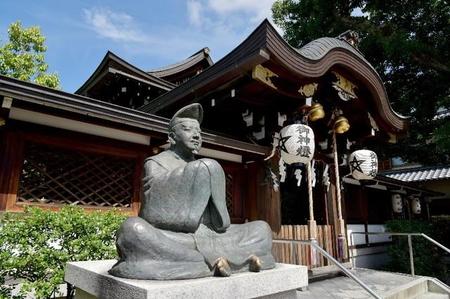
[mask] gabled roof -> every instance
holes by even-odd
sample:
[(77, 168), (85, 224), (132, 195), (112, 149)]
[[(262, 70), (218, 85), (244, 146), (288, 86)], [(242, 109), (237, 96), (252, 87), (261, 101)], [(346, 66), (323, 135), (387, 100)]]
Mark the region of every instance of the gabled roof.
[[(0, 75), (0, 96), (10, 97), (13, 98), (13, 107), (17, 101), (27, 104), (38, 105), (47, 108), (49, 107), (57, 110), (76, 114), (98, 120), (114, 123), (128, 129), (133, 129), (144, 130), (150, 133), (153, 132), (167, 134), (169, 119), (147, 113), (105, 102), (84, 96), (70, 93), (41, 86), (36, 84), (15, 79)], [(260, 155), (266, 155), (269, 150), (268, 148), (224, 137), (211, 132), (202, 132), (202, 138), (204, 143)]]
[(159, 78), (144, 71), (132, 65), (113, 53), (108, 51), (104, 57), (99, 65), (94, 72), (88, 79), (75, 93), (80, 94), (86, 95), (91, 88), (105, 75), (109, 72), (117, 72), (123, 75), (127, 76), (137, 76), (143, 79), (152, 85), (167, 91), (173, 89), (176, 85), (163, 79)]
[(199, 64), (203, 63), (209, 66), (213, 65), (213, 62), (210, 57), (209, 54), (210, 51), (209, 48), (205, 47), (184, 60), (167, 66), (155, 69), (148, 71), (148, 73), (152, 75), (157, 77), (162, 78), (174, 75), (187, 70)]
[(423, 167), (410, 168), (398, 170), (388, 171), (382, 173), (384, 176), (406, 182), (420, 182), (425, 181), (446, 179), (450, 179), (450, 165), (445, 166)]
[(211, 86), (219, 85), (228, 79), (235, 77), (240, 73), (246, 72), (255, 66), (269, 60), (283, 67), (299, 77), (308, 78), (317, 78), (323, 76), (334, 66), (339, 66), (344, 68), (361, 82), (368, 90), (373, 98), (376, 110), (384, 124), (393, 132), (397, 133), (404, 132), (407, 128), (408, 123), (406, 118), (394, 112), (390, 105), (386, 91), (379, 75), (361, 53), (346, 42), (335, 38), (325, 38), (316, 40), (299, 49), (292, 48), (277, 32), (266, 19), (256, 28), (252, 34), (231, 52), (213, 65), (188, 81), (139, 108), (143, 111), (156, 113), (176, 103), (180, 100), (190, 98), (185, 104), (196, 101), (195, 97), (208, 91)]

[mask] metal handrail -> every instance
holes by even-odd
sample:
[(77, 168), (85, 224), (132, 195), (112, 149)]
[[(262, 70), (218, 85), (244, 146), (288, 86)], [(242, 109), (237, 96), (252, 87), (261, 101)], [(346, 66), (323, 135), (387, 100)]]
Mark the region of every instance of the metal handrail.
[(277, 239), (272, 241), (275, 243), (287, 243), (291, 245), (291, 255), (293, 252), (293, 244), (295, 243), (299, 244), (308, 245), (317, 250), (326, 258), (333, 263), (346, 275), (357, 283), (363, 288), (371, 295), (375, 298), (379, 299), (383, 298), (378, 295), (368, 286), (346, 268), (338, 261), (326, 251), (318, 245), (316, 241), (297, 240)]
[(407, 236), (408, 240), (408, 244), (410, 261), (410, 265), (411, 275), (415, 276), (414, 260), (412, 244), (412, 236), (420, 236), (431, 242), (442, 249), (448, 253), (450, 253), (450, 249), (446, 247), (432, 238), (427, 235), (423, 233), (407, 233), (385, 232), (352, 232), (354, 231), (350, 232), (350, 238), (352, 234), (374, 235), (379, 235), (400, 236)]

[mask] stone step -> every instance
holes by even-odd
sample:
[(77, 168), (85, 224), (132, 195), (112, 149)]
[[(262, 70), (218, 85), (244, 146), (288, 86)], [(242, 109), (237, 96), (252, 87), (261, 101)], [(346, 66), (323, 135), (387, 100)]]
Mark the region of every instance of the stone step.
[[(323, 280), (343, 275), (342, 272), (337, 266), (333, 265), (328, 265), (330, 266), (325, 266), (321, 267), (313, 268), (308, 271), (308, 279), (309, 283), (311, 283), (317, 281)], [(352, 263), (350, 262), (346, 262), (348, 263), (342, 263), (345, 268), (350, 270), (352, 267)]]
[(420, 295), (414, 298), (415, 299), (449, 299), (450, 297), (448, 294), (437, 293), (433, 292), (427, 292), (425, 293)]
[[(435, 296), (430, 298), (445, 298), (449, 299), (448, 295), (450, 293), (445, 285), (429, 277), (413, 276), (405, 274), (365, 269), (352, 269), (351, 272), (355, 275), (381, 297), (389, 299), (421, 298), (426, 295)], [(298, 298), (313, 298), (322, 299), (340, 298), (344, 299), (357, 298), (371, 298), (370, 294), (364, 290), (361, 286), (351, 279), (345, 276), (340, 276), (323, 280), (311, 282), (305, 290), (298, 292)]]

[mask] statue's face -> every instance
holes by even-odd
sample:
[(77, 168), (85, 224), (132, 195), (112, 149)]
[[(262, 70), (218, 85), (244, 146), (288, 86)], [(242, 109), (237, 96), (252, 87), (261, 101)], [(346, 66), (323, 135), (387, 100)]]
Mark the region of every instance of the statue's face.
[(185, 151), (191, 152), (197, 155), (202, 145), (201, 130), (198, 121), (190, 118), (185, 118), (187, 119), (182, 119), (179, 123), (174, 126), (173, 131), (172, 137), (175, 142), (175, 146)]

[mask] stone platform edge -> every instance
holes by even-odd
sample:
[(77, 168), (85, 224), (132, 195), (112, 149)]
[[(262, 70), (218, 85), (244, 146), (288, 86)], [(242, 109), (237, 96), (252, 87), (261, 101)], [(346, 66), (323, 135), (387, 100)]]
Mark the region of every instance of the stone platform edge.
[(295, 294), (296, 289), (307, 286), (308, 280), (307, 267), (303, 266), (283, 264), (276, 264), (276, 268), (256, 273), (237, 273), (227, 278), (217, 277), (211, 277), (195, 279), (162, 281), (125, 279), (112, 276), (106, 273), (116, 261), (112, 260), (73, 262), (66, 264), (65, 281), (95, 297), (116, 299), (129, 298), (143, 299), (156, 298), (257, 298), (262, 297), (267, 298), (286, 297), (287, 293)]

